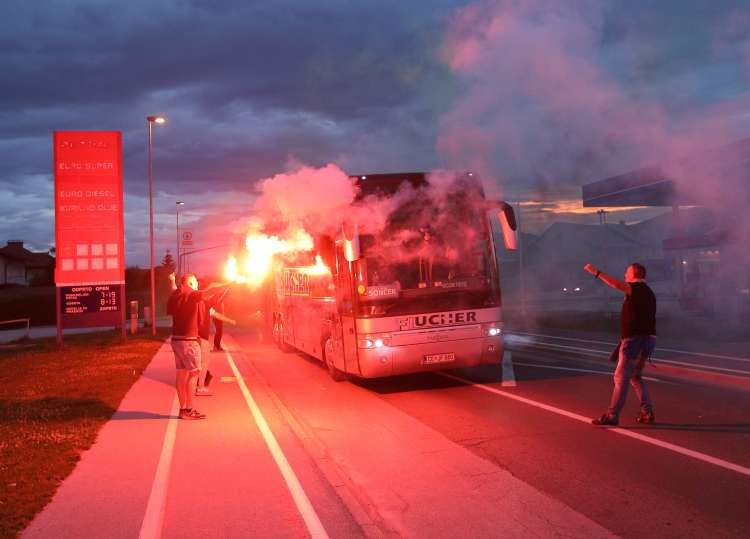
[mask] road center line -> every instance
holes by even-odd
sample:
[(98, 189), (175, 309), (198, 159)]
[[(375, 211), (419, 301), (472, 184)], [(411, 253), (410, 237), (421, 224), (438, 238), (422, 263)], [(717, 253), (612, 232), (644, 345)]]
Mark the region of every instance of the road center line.
[(225, 351), (227, 361), (237, 380), (238, 385), (268, 448), (286, 483), (287, 487), (291, 494), (295, 504), (304, 521), (310, 535), (314, 539), (328, 539), (328, 535), (303, 488), (291, 467), (266, 421), (260, 409), (254, 400), (246, 385), (244, 380), (229, 352)]
[[(610, 427), (606, 430), (625, 436), (687, 456), (750, 477), (750, 468), (746, 467), (667, 442), (653, 438), (621, 428)], [(435, 372), (440, 375), (480, 389), (560, 415), (585, 423), (590, 424), (590, 418), (508, 392), (483, 384), (479, 384), (467, 379), (443, 372)]]
[(162, 535), (168, 486), (175, 441), (177, 424), (179, 415), (179, 403), (176, 393), (173, 400), (168, 423), (155, 475), (139, 535), (139, 539), (159, 539)]

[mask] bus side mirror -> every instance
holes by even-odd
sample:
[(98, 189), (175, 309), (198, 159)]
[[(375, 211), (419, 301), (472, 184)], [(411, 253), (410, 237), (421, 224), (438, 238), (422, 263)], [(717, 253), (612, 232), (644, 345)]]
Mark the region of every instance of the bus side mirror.
[(319, 238), (318, 253), (326, 266), (332, 273), (335, 272), (336, 265), (335, 260), (335, 244), (332, 237), (327, 235), (321, 235)]
[(360, 258), (360, 251), (358, 229), (357, 224), (353, 225), (345, 223), (342, 228), (344, 239), (344, 257), (349, 262), (354, 262)]
[(517, 224), (514, 212), (512, 206), (502, 201), (500, 211), (497, 212), (497, 216), (501, 227), (505, 248), (509, 250), (516, 250), (518, 242), (517, 231)]

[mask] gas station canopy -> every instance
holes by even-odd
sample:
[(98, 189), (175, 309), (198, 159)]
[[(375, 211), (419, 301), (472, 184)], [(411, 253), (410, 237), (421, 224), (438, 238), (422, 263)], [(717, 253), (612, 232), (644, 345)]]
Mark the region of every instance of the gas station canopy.
[(583, 207), (590, 207), (655, 206), (671, 206), (679, 203), (676, 190), (673, 181), (667, 177), (659, 166), (655, 166), (637, 170), (584, 185), (582, 189)]
[(668, 167), (661, 165), (650, 166), (587, 184), (582, 186), (582, 201), (584, 207), (662, 206), (691, 205), (700, 204), (697, 200), (691, 198), (686, 189), (678, 190), (675, 182), (676, 178), (670, 176), (667, 170), (690, 170), (692, 175), (698, 175), (710, 181), (717, 181), (721, 178), (730, 175), (734, 177), (750, 177), (750, 137), (722, 147), (685, 158), (679, 162), (679, 166)]

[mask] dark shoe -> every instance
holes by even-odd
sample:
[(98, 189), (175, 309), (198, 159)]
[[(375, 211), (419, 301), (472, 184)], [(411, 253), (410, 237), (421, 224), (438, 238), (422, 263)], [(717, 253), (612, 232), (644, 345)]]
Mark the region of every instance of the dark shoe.
[(590, 422), (594, 425), (599, 426), (618, 426), (618, 420), (606, 414), (604, 414), (597, 418), (594, 419)]
[(218, 347), (214, 347), (212, 350), (212, 352), (222, 352), (226, 350), (223, 347), (219, 346)]
[(182, 409), (179, 415), (180, 419), (195, 420), (201, 420), (206, 418), (206, 415), (201, 413), (194, 409)]
[(655, 418), (653, 411), (641, 411), (639, 415), (636, 418), (636, 422), (644, 424), (654, 424)]

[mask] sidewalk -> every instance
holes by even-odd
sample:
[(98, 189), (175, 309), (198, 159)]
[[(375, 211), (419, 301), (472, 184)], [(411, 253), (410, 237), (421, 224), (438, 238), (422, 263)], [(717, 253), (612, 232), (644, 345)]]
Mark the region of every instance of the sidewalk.
[[(253, 420), (248, 413), (236, 384), (221, 383), (221, 378), (232, 376), (222, 354), (212, 354), (215, 396), (196, 398), (196, 406), (210, 417), (204, 421), (181, 421), (176, 414), (178, 409), (173, 382), (175, 374), (172, 351), (165, 343), (123, 400), (117, 412), (100, 432), (94, 445), (85, 453), (71, 475), (65, 480), (51, 502), (21, 535), (26, 538), (71, 537), (103, 538), (166, 537), (273, 537), (301, 537), (306, 535), (305, 526)], [(148, 506), (150, 518), (144, 521)]]

